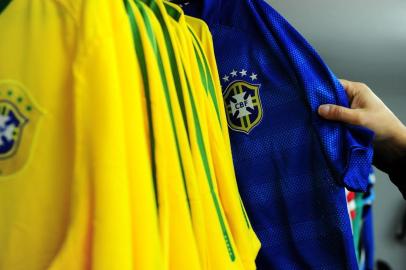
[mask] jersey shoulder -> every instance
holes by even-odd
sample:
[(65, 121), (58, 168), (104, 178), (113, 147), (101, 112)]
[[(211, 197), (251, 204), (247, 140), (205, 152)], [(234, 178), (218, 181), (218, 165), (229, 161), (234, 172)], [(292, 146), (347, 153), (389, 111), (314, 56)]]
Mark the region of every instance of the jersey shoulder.
[(205, 35), (210, 35), (211, 37), (211, 33), (209, 28), (207, 24), (203, 20), (190, 16), (186, 15), (185, 18), (190, 27), (200, 36)]

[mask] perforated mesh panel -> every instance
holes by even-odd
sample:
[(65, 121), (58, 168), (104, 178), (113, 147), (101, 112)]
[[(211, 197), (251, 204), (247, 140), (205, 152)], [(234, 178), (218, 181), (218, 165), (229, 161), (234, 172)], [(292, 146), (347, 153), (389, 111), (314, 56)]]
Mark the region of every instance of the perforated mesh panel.
[[(317, 106), (326, 103), (349, 105), (345, 93), (338, 81), (313, 49), (278, 13), (262, 0), (204, 0), (186, 7), (186, 13), (206, 19), (212, 32), (220, 76), (233, 78), (232, 71), (247, 71), (247, 76), (238, 75), (238, 79), (254, 84), (260, 84), (259, 92), (262, 108), (254, 108), (263, 112), (262, 122), (246, 134), (233, 128), (230, 133), (236, 173), (241, 195), (254, 228), (263, 245), (257, 260), (258, 269), (338, 269), (358, 269), (343, 185), (352, 190), (362, 190), (367, 187), (372, 155), (371, 141), (373, 134), (368, 130), (326, 121), (317, 116)], [(223, 91), (227, 90), (229, 83), (223, 80)], [(257, 74), (257, 79), (250, 78), (249, 74)]]

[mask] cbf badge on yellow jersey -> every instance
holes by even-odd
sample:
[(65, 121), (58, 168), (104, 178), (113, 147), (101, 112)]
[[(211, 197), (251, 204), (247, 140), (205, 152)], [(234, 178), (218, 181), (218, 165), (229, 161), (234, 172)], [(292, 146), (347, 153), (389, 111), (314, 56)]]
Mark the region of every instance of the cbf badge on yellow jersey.
[(228, 124), (232, 130), (248, 134), (261, 122), (263, 115), (263, 111), (259, 93), (260, 87), (261, 85), (256, 83), (258, 79), (258, 75), (253, 72), (251, 73), (244, 69), (240, 70), (234, 70), (222, 78), (223, 92)]
[(6, 176), (18, 172), (26, 163), (30, 155), (31, 148), (34, 140), (37, 128), (42, 112), (21, 84), (11, 81), (0, 81), (0, 176)]

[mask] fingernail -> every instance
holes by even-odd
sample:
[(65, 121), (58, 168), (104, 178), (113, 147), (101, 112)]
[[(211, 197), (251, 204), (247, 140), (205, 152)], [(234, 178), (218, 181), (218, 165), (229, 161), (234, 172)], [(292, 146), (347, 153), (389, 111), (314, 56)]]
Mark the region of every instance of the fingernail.
[(324, 115), (328, 114), (331, 108), (331, 106), (329, 105), (321, 105), (319, 108), (319, 112), (320, 114), (324, 114)]

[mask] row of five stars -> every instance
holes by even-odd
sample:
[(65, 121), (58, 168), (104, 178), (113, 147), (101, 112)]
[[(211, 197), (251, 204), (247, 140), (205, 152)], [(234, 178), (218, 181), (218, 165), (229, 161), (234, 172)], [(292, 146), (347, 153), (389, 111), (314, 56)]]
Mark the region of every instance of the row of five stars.
[[(241, 75), (241, 77), (243, 77), (247, 76), (247, 70), (243, 69), (239, 72), (238, 72), (235, 70), (233, 70), (230, 74), (232, 78), (235, 77), (237, 77), (237, 73), (240, 73)], [(254, 73), (252, 73), (251, 76), (249, 76), (253, 82), (254, 81), (258, 79), (257, 78), (258, 75)], [(230, 76), (228, 75), (226, 75), (222, 78), (224, 82), (228, 82), (230, 80)]]

